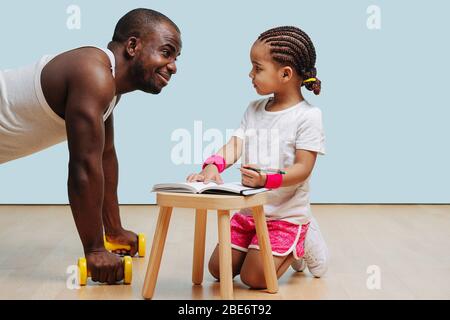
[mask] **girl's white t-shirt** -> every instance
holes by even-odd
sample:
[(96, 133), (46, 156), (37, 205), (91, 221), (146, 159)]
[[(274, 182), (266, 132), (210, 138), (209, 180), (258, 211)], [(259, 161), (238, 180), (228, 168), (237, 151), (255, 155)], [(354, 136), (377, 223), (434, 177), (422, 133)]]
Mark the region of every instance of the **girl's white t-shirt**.
[[(271, 98), (264, 98), (250, 103), (244, 115), (239, 128), (232, 135), (243, 140), (242, 164), (255, 164), (262, 168), (287, 168), (293, 165), (295, 160), (295, 153), (297, 149), (313, 151), (321, 155), (325, 155), (325, 137), (323, 127), (321, 110), (310, 104), (305, 100), (293, 106), (281, 111), (271, 112), (266, 110), (266, 106)], [(275, 189), (270, 192), (269, 203), (264, 206), (265, 213), (267, 218), (287, 221), (296, 224), (308, 223), (311, 215), (309, 196), (310, 191), (309, 184), (310, 176), (304, 182), (292, 186)], [(251, 214), (250, 209), (243, 209), (240, 213)]]

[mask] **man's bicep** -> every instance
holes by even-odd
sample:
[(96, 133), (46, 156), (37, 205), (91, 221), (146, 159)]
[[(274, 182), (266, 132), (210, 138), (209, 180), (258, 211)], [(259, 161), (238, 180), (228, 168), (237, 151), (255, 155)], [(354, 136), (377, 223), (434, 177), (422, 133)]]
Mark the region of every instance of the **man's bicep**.
[(73, 75), (68, 91), (65, 116), (67, 136), (70, 154), (71, 158), (78, 157), (84, 157), (94, 155), (101, 156), (104, 148), (105, 138), (105, 130), (103, 118), (104, 113), (112, 99), (114, 93), (112, 89), (112, 85), (106, 76), (102, 76), (101, 72), (96, 72), (94, 77), (91, 73), (92, 70), (80, 70)]
[(66, 117), (65, 115), (68, 145), (71, 159), (77, 159), (86, 160), (87, 158), (100, 157), (103, 152), (105, 138), (105, 134), (102, 111), (97, 102), (86, 100), (85, 101), (69, 102), (66, 107)]

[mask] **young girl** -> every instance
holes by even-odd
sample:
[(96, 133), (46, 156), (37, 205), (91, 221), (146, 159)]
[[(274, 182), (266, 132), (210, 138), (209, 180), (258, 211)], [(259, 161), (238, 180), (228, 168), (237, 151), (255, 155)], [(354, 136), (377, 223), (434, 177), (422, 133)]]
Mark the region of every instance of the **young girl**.
[[(321, 82), (316, 76), (315, 60), (316, 56), (315, 49), (308, 35), (296, 27), (285, 26), (271, 29), (261, 34), (252, 47), (250, 53), (252, 69), (249, 75), (256, 92), (261, 95), (273, 95), (270, 97), (251, 102), (245, 113), (240, 126), (228, 143), (215, 154), (206, 160), (200, 174), (192, 174), (187, 177), (188, 182), (198, 181), (223, 183), (219, 173), (232, 165), (242, 156), (243, 165), (240, 169), (243, 185), (253, 187), (266, 187), (271, 189), (269, 202), (264, 208), (278, 278), (293, 264), (294, 269), (301, 271), (305, 239), (312, 216), (309, 201), (309, 179), (315, 164), (317, 154), (325, 154), (321, 112), (318, 108), (311, 105), (304, 99), (301, 90), (302, 86), (318, 95), (321, 89)], [(266, 288), (262, 262), (260, 256), (254, 221), (250, 209), (245, 209), (233, 215), (231, 222), (231, 229), (233, 276), (240, 274), (242, 281), (250, 287), (256, 289)], [(214, 278), (219, 279), (219, 264), (218, 245), (209, 260), (209, 269)], [(317, 238), (317, 233), (313, 241), (322, 243), (315, 247), (319, 257), (326, 257), (326, 248), (321, 237)], [(312, 268), (319, 268), (319, 276), (323, 274), (327, 262), (316, 258), (311, 261)], [(267, 173), (254, 171), (255, 168), (263, 168), (282, 169), (283, 173)]]

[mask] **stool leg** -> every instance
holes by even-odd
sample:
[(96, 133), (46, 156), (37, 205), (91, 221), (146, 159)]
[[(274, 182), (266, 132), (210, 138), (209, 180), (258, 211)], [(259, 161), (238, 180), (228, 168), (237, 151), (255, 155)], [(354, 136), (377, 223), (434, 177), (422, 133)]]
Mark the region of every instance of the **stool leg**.
[(233, 299), (232, 265), (231, 245), (230, 224), (230, 210), (218, 210), (218, 221), (219, 243), (219, 260), (220, 282), (220, 288), (221, 298), (224, 299), (229, 300)]
[(152, 247), (150, 255), (146, 274), (143, 287), (142, 294), (145, 299), (152, 299), (154, 291), (160, 266), (162, 255), (164, 248), (165, 243), (170, 220), (172, 211), (172, 207), (161, 207), (160, 210), (157, 224), (154, 235)]
[(278, 283), (276, 271), (274, 262), (272, 252), (266, 221), (264, 211), (262, 206), (259, 206), (252, 208), (253, 215), (256, 227), (257, 236), (260, 248), (260, 252), (263, 262), (264, 273), (268, 292), (272, 293), (276, 293), (278, 290)]
[(194, 240), (193, 259), (192, 282), (196, 285), (201, 285), (203, 280), (204, 266), (205, 244), (206, 229), (207, 213), (207, 209), (196, 209), (195, 227)]

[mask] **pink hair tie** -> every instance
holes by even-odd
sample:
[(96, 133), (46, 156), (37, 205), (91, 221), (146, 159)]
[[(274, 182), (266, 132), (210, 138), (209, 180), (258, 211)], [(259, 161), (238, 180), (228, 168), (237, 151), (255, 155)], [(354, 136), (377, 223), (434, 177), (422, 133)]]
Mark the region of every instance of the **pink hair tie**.
[(283, 177), (282, 174), (268, 174), (267, 177), (265, 185), (266, 188), (271, 189), (275, 189), (281, 187), (283, 181)]
[(226, 166), (226, 164), (225, 160), (222, 156), (218, 155), (213, 155), (208, 158), (207, 158), (203, 164), (202, 169), (204, 169), (207, 165), (212, 164), (214, 164), (217, 168), (219, 172), (220, 173), (221, 173), (225, 170)]

